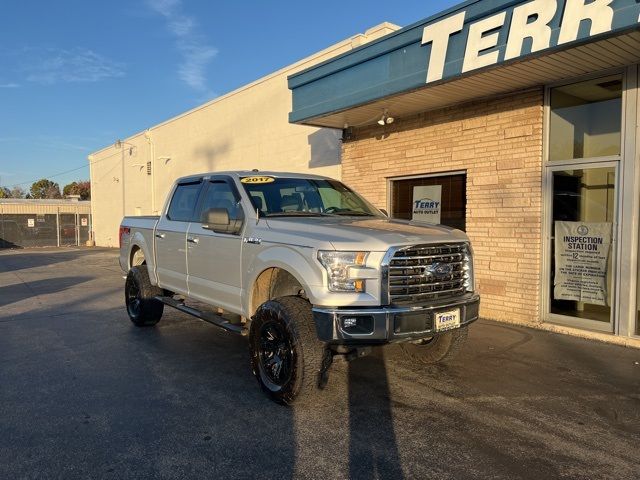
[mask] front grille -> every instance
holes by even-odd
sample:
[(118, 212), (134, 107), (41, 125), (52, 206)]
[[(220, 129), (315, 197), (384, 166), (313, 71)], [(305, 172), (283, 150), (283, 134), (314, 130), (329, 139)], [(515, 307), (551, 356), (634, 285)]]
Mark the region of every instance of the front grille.
[(464, 294), (468, 272), (464, 267), (468, 248), (466, 243), (422, 245), (403, 248), (395, 252), (389, 263), (389, 296), (391, 304), (402, 304), (431, 301), (454, 297)]

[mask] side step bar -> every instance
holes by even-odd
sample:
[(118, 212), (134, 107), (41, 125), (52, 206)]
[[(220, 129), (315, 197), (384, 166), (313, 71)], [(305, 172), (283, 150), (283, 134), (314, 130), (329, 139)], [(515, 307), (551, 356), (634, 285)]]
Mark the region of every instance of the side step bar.
[(210, 312), (205, 312), (189, 307), (178, 301), (166, 296), (156, 296), (155, 299), (163, 303), (180, 311), (198, 318), (223, 329), (230, 332), (244, 336), (248, 335), (248, 330), (244, 327), (240, 325), (236, 325), (231, 323), (220, 315)]

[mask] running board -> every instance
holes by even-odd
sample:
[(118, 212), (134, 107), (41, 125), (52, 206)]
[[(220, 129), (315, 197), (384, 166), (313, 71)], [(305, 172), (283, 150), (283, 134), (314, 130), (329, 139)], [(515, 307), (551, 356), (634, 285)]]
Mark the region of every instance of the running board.
[(242, 326), (233, 324), (223, 317), (212, 312), (205, 312), (186, 306), (181, 302), (177, 301), (172, 298), (163, 296), (156, 296), (155, 299), (182, 312), (198, 318), (223, 329), (230, 332), (244, 336), (248, 335), (248, 330)]

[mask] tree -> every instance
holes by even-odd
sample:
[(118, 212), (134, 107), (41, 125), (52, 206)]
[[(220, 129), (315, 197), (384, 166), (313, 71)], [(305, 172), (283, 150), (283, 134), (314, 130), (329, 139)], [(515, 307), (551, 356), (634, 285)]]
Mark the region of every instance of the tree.
[(67, 185), (63, 188), (63, 194), (65, 197), (71, 195), (79, 195), (81, 200), (89, 200), (91, 196), (91, 187), (89, 181), (82, 181), (78, 180), (80, 181), (75, 181)]
[(79, 185), (75, 181), (71, 183), (64, 186), (62, 194), (66, 197), (70, 195), (76, 195), (77, 185)]
[(10, 194), (11, 198), (24, 198), (26, 193), (22, 187), (17, 186), (12, 189), (11, 188)]
[(5, 187), (0, 187), (0, 198), (24, 198), (25, 196), (25, 192), (21, 187), (17, 186), (10, 190), (9, 188)]
[(58, 184), (47, 179), (42, 179), (32, 184), (30, 190), (30, 194), (31, 198), (38, 199), (57, 199), (61, 198), (60, 188)]

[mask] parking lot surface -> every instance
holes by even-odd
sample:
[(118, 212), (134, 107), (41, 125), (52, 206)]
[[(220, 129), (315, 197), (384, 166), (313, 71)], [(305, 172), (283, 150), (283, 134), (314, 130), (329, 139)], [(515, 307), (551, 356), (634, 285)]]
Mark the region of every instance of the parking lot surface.
[(473, 324), (465, 351), (449, 366), (422, 367), (408, 363), (396, 347), (388, 347), (374, 355), (334, 369), (316, 408), (294, 409), (273, 404), (261, 392), (249, 369), (247, 341), (168, 308), (156, 328), (140, 329), (130, 324), (123, 305), (123, 281), (115, 251), (99, 249), (0, 250), (0, 479), (35, 478), (283, 478), (557, 479), (640, 479), (640, 351), (486, 321)]

